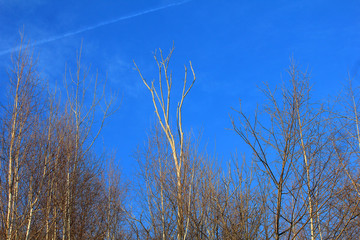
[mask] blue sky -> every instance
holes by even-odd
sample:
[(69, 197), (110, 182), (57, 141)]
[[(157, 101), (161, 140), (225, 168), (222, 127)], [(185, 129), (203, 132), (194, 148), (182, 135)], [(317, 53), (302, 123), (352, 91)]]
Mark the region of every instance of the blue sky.
[[(155, 49), (161, 48), (166, 52), (175, 42), (175, 50), (172, 61), (175, 82), (180, 83), (183, 76), (183, 65), (191, 60), (198, 78), (184, 105), (184, 127), (188, 130), (192, 129), (195, 133), (202, 132), (202, 142), (212, 153), (216, 148), (216, 154), (221, 161), (227, 161), (236, 150), (240, 153), (244, 151), (240, 138), (228, 129), (232, 126), (228, 115), (233, 113), (232, 108), (238, 108), (239, 99), (242, 99), (243, 108), (251, 114), (263, 99), (257, 88), (264, 82), (268, 82), (272, 87), (278, 86), (287, 78), (286, 71), (292, 56), (303, 70), (308, 68), (311, 73), (314, 93), (319, 99), (335, 96), (344, 85), (348, 74), (355, 76), (360, 73), (360, 3), (354, 0), (341, 1), (321, 0), (288, 1), (190, 0), (186, 1), (170, 0), (71, 1), (35, 0), (0, 0), (0, 79), (2, 86), (7, 80), (7, 68), (10, 62), (10, 52), (16, 48), (19, 37), (18, 31), (24, 28), (26, 36), (30, 39), (38, 56), (39, 69), (50, 84), (61, 83), (64, 75), (65, 63), (72, 67), (76, 58), (76, 52), (83, 40), (83, 64), (91, 65), (92, 73), (99, 71), (100, 76), (108, 76), (108, 88), (119, 93), (121, 100), (120, 109), (108, 122), (104, 129), (101, 139), (109, 152), (115, 150), (123, 172), (132, 172), (136, 165), (132, 156), (137, 146), (143, 144), (150, 128), (155, 120), (150, 95), (133, 68), (133, 59), (142, 70), (145, 77), (151, 80), (157, 76), (156, 67), (152, 55)], [(1, 88), (1, 95), (5, 94), (6, 88)]]

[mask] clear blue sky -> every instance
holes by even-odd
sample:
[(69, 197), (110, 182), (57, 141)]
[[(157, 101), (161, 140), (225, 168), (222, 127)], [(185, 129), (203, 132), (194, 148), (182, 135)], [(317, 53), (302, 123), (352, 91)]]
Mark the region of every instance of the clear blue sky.
[[(203, 132), (202, 142), (212, 153), (215, 148), (220, 159), (226, 161), (237, 150), (240, 154), (243, 150), (240, 138), (226, 128), (231, 128), (229, 116), (232, 112), (231, 107), (237, 108), (240, 97), (246, 111), (252, 112), (262, 99), (257, 88), (263, 82), (268, 82), (272, 87), (281, 84), (282, 79), (286, 79), (286, 70), (293, 56), (303, 69), (309, 68), (314, 86), (314, 93), (320, 98), (335, 94), (344, 85), (348, 72), (352, 75), (360, 74), (360, 4), (358, 0), (335, 1), (327, 0), (282, 1), (196, 0), (183, 1), (177, 0), (125, 0), (115, 1), (81, 0), (77, 1), (25, 0), (0, 0), (0, 79), (2, 86), (7, 80), (6, 68), (10, 65), (10, 50), (16, 49), (19, 29), (24, 28), (26, 36), (31, 40), (39, 57), (39, 68), (43, 73), (43, 77), (52, 83), (62, 83), (66, 62), (70, 67), (74, 62), (77, 52), (83, 39), (83, 63), (91, 64), (93, 74), (98, 69), (101, 76), (108, 76), (108, 87), (119, 93), (122, 99), (120, 110), (113, 116), (105, 127), (101, 139), (109, 151), (116, 150), (123, 172), (132, 171), (136, 165), (132, 155), (138, 145), (144, 143), (148, 131), (155, 119), (149, 93), (134, 70), (132, 61), (135, 60), (149, 80), (157, 76), (155, 63), (151, 54), (156, 48), (169, 49), (174, 41), (176, 49), (173, 58), (172, 66), (175, 76), (174, 82), (180, 82), (183, 75), (183, 66), (191, 59), (198, 79), (184, 105), (184, 128)], [(1, 95), (5, 93), (6, 88), (1, 88)]]

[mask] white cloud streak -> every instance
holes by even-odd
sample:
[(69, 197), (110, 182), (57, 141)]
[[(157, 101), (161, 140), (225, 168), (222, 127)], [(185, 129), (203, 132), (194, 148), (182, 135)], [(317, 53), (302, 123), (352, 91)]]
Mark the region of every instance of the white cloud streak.
[[(127, 15), (113, 19), (105, 21), (92, 25), (59, 35), (50, 37), (45, 39), (39, 40), (35, 42), (30, 44), (30, 47), (32, 47), (51, 42), (75, 35), (92, 30), (111, 24), (119, 22), (125, 20), (133, 18), (147, 14), (165, 9), (176, 6), (184, 4), (191, 1), (192, 0), (186, 0), (180, 2), (172, 3), (167, 5), (154, 8)], [(11, 53), (20, 49), (20, 45), (15, 47), (11, 48), (1, 51), (0, 52), (0, 56), (5, 55)]]

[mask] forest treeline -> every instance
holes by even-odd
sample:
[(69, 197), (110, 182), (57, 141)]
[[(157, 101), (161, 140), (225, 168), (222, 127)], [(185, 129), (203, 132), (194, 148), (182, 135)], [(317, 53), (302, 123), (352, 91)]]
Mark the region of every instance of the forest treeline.
[[(166, 55), (161, 50), (155, 53), (155, 61), (159, 74), (156, 80), (148, 82), (137, 65), (135, 67), (153, 105), (157, 122), (151, 130), (145, 146), (139, 149), (133, 160), (139, 163), (136, 182), (124, 182), (116, 168), (109, 167), (110, 158), (95, 155), (94, 145), (106, 121), (118, 109), (113, 98), (108, 96), (105, 83), (96, 76), (91, 82), (88, 68), (83, 68), (79, 51), (75, 70), (67, 70), (62, 92), (53, 88), (49, 88), (41, 78), (31, 51), (23, 43), (21, 48), (12, 55), (12, 67), (9, 71), (8, 94), (6, 101), (1, 103), (0, 128), (1, 159), (0, 166), (0, 238), (8, 240), (23, 239), (69, 240), (74, 239), (185, 239), (357, 239), (360, 231), (359, 215), (360, 211), (359, 173), (360, 133), (357, 107), (359, 103), (358, 89), (349, 82), (348, 87), (336, 101), (321, 102), (313, 100), (309, 75), (292, 63), (288, 70), (288, 79), (277, 92), (265, 85), (262, 91), (267, 100), (251, 115), (242, 112), (240, 106), (230, 114), (233, 130), (253, 153), (251, 159), (235, 158), (223, 170), (215, 159), (200, 150), (198, 142), (182, 129), (182, 106), (197, 78), (191, 63), (186, 67), (181, 89), (172, 88), (173, 80), (169, 64), (174, 48)], [(171, 92), (178, 93), (177, 105), (172, 104)]]

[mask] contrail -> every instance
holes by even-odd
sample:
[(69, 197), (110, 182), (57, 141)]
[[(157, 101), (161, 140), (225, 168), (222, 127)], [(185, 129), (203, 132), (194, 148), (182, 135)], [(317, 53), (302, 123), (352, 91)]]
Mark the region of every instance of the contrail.
[[(59, 35), (40, 40), (30, 44), (30, 47), (32, 47), (47, 43), (61, 39), (79, 34), (88, 31), (107, 25), (121, 21), (133, 18), (150, 13), (162, 10), (168, 8), (184, 4), (193, 0), (186, 0), (184, 1), (178, 2), (146, 10), (138, 12), (133, 14), (127, 15), (110, 20), (104, 21), (90, 26), (84, 27), (74, 31), (69, 32)], [(16, 51), (20, 49), (20, 46), (17, 46), (6, 50), (0, 51), (0, 56), (3, 55)]]

